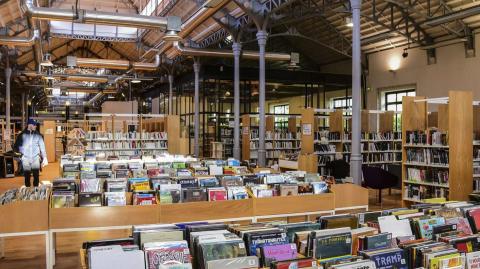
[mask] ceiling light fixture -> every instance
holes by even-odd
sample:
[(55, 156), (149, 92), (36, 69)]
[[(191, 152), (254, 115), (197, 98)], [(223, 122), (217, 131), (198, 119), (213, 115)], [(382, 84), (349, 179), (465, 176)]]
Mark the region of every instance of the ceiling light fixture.
[(141, 81), (140, 78), (139, 80), (137, 75), (136, 73), (134, 77), (131, 81), (131, 83), (137, 84), (142, 82)]
[(70, 101), (67, 100), (65, 103), (65, 106), (70, 106), (71, 105)]
[(402, 54), (402, 55), (403, 58), (407, 58), (409, 54), (407, 50), (407, 48), (405, 48)]
[(345, 26), (349, 27), (353, 27), (353, 22), (351, 17), (346, 17), (344, 18), (345, 24)]
[(54, 79), (53, 75), (53, 71), (52, 68), (48, 68), (46, 72), (46, 76), (45, 74), (44, 79), (48, 80), (52, 80)]
[(53, 65), (52, 61), (51, 60), (51, 55), (49, 53), (45, 53), (43, 56), (43, 59), (41, 63), (40, 64), (41, 66), (48, 67), (52, 67)]

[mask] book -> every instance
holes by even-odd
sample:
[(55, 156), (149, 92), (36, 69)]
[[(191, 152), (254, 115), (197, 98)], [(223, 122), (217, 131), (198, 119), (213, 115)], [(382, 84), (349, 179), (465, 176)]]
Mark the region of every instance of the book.
[(280, 261), (289, 260), (297, 258), (298, 253), (296, 245), (292, 243), (287, 244), (271, 245), (266, 245), (260, 248), (261, 257), (261, 261), (262, 266), (270, 267), (272, 262), (276, 261)]
[(245, 242), (247, 243), (248, 251), (248, 255), (253, 255), (260, 256), (259, 254), (260, 248), (265, 246), (272, 245), (276, 245), (288, 243), (288, 239), (285, 232), (278, 230), (273, 230), (269, 231), (265, 231), (251, 232), (245, 234), (246, 238)]
[(433, 229), (434, 226), (441, 225), (445, 224), (445, 219), (442, 217), (430, 217), (432, 218), (424, 219), (420, 219), (416, 221), (417, 229), (418, 227), (419, 237), (421, 238), (432, 239)]
[(466, 235), (470, 235), (473, 234), (472, 230), (469, 223), (467, 219), (463, 217), (455, 217), (453, 218), (449, 218), (445, 220), (446, 224), (453, 224), (457, 225), (456, 227), (457, 231), (461, 232)]
[(375, 262), (376, 269), (408, 269), (407, 263), (404, 257), (403, 250), (399, 248), (388, 248), (390, 249), (385, 249), (373, 251), (369, 251), (361, 252), (364, 257), (371, 260)]
[(220, 178), (220, 185), (226, 188), (230, 187), (234, 187), (239, 186), (243, 187), (243, 181), (242, 177), (238, 176), (224, 176)]
[(182, 178), (177, 178), (177, 184), (180, 184), (182, 188), (182, 189), (187, 188), (193, 188), (198, 187), (198, 182), (195, 178), (189, 177), (180, 177)]
[(78, 196), (78, 201), (79, 207), (91, 207), (102, 206), (102, 193), (80, 193)]
[(259, 265), (260, 266), (258, 257), (254, 256), (244, 256), (246, 257), (241, 257), (224, 259), (207, 261), (207, 264), (206, 269), (226, 269), (224, 268), (233, 269), (242, 269), (259, 268)]
[(240, 238), (217, 242), (206, 242), (200, 243), (200, 248), (201, 252), (199, 256), (201, 268), (206, 268), (208, 261), (225, 259), (228, 258), (232, 258), (243, 257), (247, 256), (245, 244)]
[(398, 220), (395, 216), (391, 215), (387, 216), (382, 216), (378, 218), (379, 228), (380, 226), (380, 232), (385, 233), (390, 233), (392, 234), (392, 238), (395, 238), (403, 236), (410, 236), (413, 234), (411, 228), (410, 223), (408, 219)]
[(298, 258), (300, 259), (295, 259), (284, 261), (278, 261), (272, 262), (272, 269), (279, 269), (308, 268), (319, 268), (315, 259), (311, 258)]
[(339, 214), (341, 215), (323, 216), (319, 217), (318, 221), (321, 225), (323, 230), (324, 229), (331, 229), (336, 228), (349, 227), (353, 229), (358, 227), (358, 221), (356, 216), (355, 215), (345, 214)]
[(205, 189), (203, 188), (189, 188), (183, 189), (182, 187), (182, 201), (185, 202), (192, 202), (207, 201), (207, 193)]
[(158, 193), (159, 199), (160, 204), (164, 204), (179, 203), (181, 202), (182, 195), (181, 190), (181, 185), (179, 184), (161, 184), (160, 186), (159, 184), (159, 189)]
[(329, 268), (336, 269), (375, 269), (377, 268), (374, 262), (369, 260), (360, 260), (358, 261), (342, 263), (335, 265), (333, 265)]
[(228, 200), (237, 200), (248, 199), (248, 195), (246, 187), (242, 186), (233, 186), (231, 187), (227, 187), (227, 196)]
[(104, 195), (104, 202), (105, 206), (125, 206), (126, 204), (126, 193), (124, 192), (105, 192)]
[(144, 255), (142, 251), (137, 249), (126, 248), (119, 245), (110, 245), (108, 246), (103, 246), (93, 247), (88, 250), (88, 259), (90, 268), (101, 269), (108, 269), (112, 268), (121, 269), (144, 268), (145, 260)]
[(281, 184), (283, 185), (279, 185), (279, 190), (280, 196), (294, 196), (298, 195), (298, 185), (294, 184)]
[(347, 255), (351, 255), (352, 249), (352, 235), (349, 229), (346, 230), (341, 228), (339, 229), (332, 229), (316, 231), (312, 231), (310, 235), (309, 250), (313, 257), (320, 260), (335, 257), (343, 256)]
[(222, 187), (217, 187), (219, 188), (209, 188), (208, 191), (208, 200), (211, 201), (220, 201), (227, 200), (227, 193), (226, 189)]
[(295, 232), (306, 231), (321, 230), (321, 224), (319, 223), (305, 222), (301, 222), (299, 223), (293, 223), (278, 225), (278, 227), (284, 229), (286, 233), (289, 242), (291, 243), (295, 242)]
[(131, 192), (132, 191), (149, 191), (150, 189), (150, 183), (148, 178), (129, 178), (128, 180)]
[(219, 180), (215, 177), (199, 177), (198, 180), (199, 187), (210, 188), (218, 187), (220, 185)]
[(480, 268), (480, 251), (478, 251), (474, 252), (466, 253), (466, 261), (465, 261), (467, 269), (476, 269)]
[(380, 234), (369, 236), (365, 236), (363, 240), (363, 250), (373, 250), (392, 247), (391, 246), (392, 242), (392, 234), (390, 233), (380, 233)]
[(171, 241), (169, 242), (153, 242), (144, 244), (143, 248), (145, 253), (146, 261), (146, 269), (157, 269), (164, 265), (182, 264), (186, 264), (191, 263), (191, 258), (189, 249), (186, 241)]
[(133, 195), (133, 205), (152, 205), (157, 204), (157, 202), (155, 192), (150, 191), (148, 192), (134, 192)]

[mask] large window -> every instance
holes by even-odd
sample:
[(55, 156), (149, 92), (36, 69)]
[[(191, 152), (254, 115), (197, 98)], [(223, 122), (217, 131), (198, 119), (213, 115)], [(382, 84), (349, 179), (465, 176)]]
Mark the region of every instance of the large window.
[[(275, 115), (282, 114), (289, 114), (289, 105), (287, 104), (284, 104), (280, 105), (274, 105), (273, 107), (273, 111), (272, 111)], [(288, 116), (276, 116), (275, 119), (275, 127), (278, 128), (283, 128), (288, 126)]]
[(332, 101), (332, 105), (333, 109), (351, 109), (352, 107), (352, 97), (343, 97), (339, 98), (334, 98)]
[(402, 98), (405, 96), (415, 96), (415, 89), (409, 88), (407, 89), (402, 90), (387, 92), (385, 92), (384, 97), (384, 109), (388, 111), (392, 111), (399, 112), (395, 114), (394, 125), (394, 130), (397, 131), (401, 131), (401, 114), (400, 114), (402, 110)]

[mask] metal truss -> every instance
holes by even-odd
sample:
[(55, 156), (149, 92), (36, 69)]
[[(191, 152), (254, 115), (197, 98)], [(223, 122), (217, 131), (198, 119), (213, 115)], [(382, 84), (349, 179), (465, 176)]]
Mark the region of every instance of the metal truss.
[(135, 38), (114, 37), (109, 37), (92, 35), (80, 34), (70, 34), (54, 33), (50, 33), (50, 37), (69, 39), (76, 39), (85, 40), (98, 41), (119, 42), (131, 42), (129, 43), (137, 42), (137, 39)]

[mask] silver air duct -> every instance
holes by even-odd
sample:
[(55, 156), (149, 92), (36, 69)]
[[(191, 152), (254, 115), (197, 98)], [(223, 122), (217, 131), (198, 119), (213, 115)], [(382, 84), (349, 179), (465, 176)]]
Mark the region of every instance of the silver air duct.
[[(185, 47), (178, 42), (174, 42), (173, 45), (174, 48), (179, 54), (187, 56), (199, 56), (208, 57), (229, 58), (233, 58), (234, 56), (233, 52), (230, 50), (205, 49)], [(281, 53), (270, 53), (265, 53), (265, 59), (268, 61), (291, 61), (292, 59), (291, 54)], [(255, 51), (250, 51), (244, 50), (246, 51), (242, 51), (242, 58), (246, 59), (259, 60), (259, 53)]]
[(97, 100), (104, 96), (104, 93), (101, 91), (99, 92), (86, 103), (85, 102), (85, 106), (89, 107), (93, 105)]
[(40, 38), (40, 35), (39, 30), (35, 30), (30, 32), (30, 36), (26, 37), (8, 36), (6, 36), (0, 37), (0, 45), (24, 46), (33, 46), (37, 38)]
[(137, 62), (130, 62), (126, 60), (97, 59), (95, 58), (81, 58), (73, 56), (67, 56), (67, 66), (72, 67), (102, 68), (118, 70), (128, 70), (131, 68), (135, 71), (155, 71), (159, 67), (160, 63), (160, 56), (156, 54), (155, 62), (151, 63)]
[(72, 9), (64, 9), (54, 8), (38, 7), (34, 4), (34, 0), (23, 0), (23, 6), (25, 14), (39, 20), (60, 21), (64, 21), (91, 24), (111, 25), (150, 29), (159, 29), (163, 31), (172, 31), (177, 32), (181, 30), (181, 22), (179, 17), (164, 17), (146, 16), (134, 14), (123, 14), (107, 12), (93, 11), (80, 9), (76, 10)]

